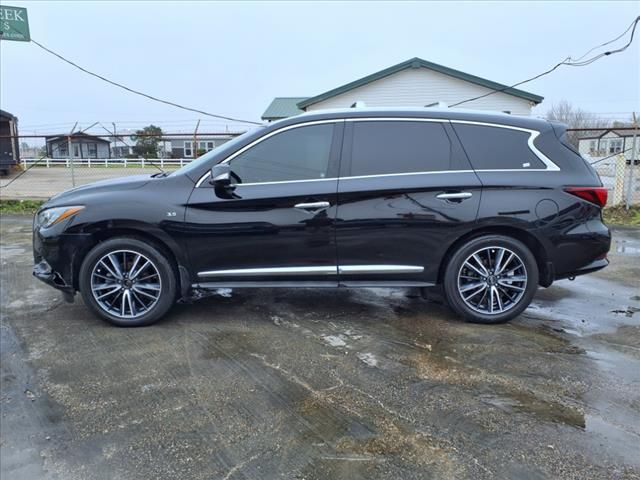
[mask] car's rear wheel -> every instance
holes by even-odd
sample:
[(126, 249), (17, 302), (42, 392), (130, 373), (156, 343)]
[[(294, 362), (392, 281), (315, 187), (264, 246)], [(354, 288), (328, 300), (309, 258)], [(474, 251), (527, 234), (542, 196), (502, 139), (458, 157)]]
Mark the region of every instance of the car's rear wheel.
[(84, 302), (95, 314), (113, 324), (120, 326), (139, 326), (148, 325), (157, 321), (167, 312), (174, 302), (176, 290), (176, 277), (170, 262), (160, 250), (149, 244), (133, 238), (116, 238), (100, 243), (89, 252), (84, 260), (80, 269), (79, 284)]
[(538, 270), (535, 258), (526, 245), (515, 239), (500, 235), (489, 235), (475, 238), (460, 247), (452, 256), (445, 271), (444, 288), (448, 303), (454, 311), (469, 321), (480, 323), (500, 323), (509, 321), (524, 311), (530, 303), (536, 291), (538, 283)]

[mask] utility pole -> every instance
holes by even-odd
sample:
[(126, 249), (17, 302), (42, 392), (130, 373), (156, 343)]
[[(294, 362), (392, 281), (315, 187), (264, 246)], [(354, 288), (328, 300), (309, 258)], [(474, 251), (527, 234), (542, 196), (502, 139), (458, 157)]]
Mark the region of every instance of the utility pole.
[(197, 134), (200, 122), (200, 119), (198, 119), (196, 127), (194, 132), (192, 149), (193, 159), (197, 159)]
[(626, 210), (629, 210), (631, 204), (633, 199), (633, 188), (634, 184), (633, 180), (635, 167), (634, 162), (638, 159), (637, 150), (637, 145), (638, 123), (636, 114), (634, 111), (633, 116), (633, 125), (635, 129), (634, 131), (632, 143), (632, 150), (629, 169), (630, 168), (629, 174), (628, 185), (626, 195)]
[[(68, 138), (68, 157), (70, 161), (71, 173), (72, 182), (72, 186), (75, 187), (75, 178), (74, 163), (74, 159), (72, 153), (72, 135), (78, 123), (79, 122), (76, 122), (70, 132)], [(81, 149), (82, 145), (80, 145)]]
[(117, 131), (115, 122), (112, 122), (113, 130), (114, 148), (115, 149), (117, 149), (118, 143)]

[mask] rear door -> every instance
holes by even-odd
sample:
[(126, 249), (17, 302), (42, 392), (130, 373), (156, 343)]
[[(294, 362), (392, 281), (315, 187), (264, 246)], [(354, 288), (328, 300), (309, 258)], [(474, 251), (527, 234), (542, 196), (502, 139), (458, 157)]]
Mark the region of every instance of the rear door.
[(436, 282), (440, 263), (445, 252), (454, 241), (471, 228), (476, 220), (481, 194), (481, 183), (471, 167), (448, 121), (442, 120), (382, 118), (348, 120), (345, 125), (345, 139), (340, 177), (338, 186), (337, 239), (340, 283), (346, 286), (358, 286), (395, 283), (423, 285)]

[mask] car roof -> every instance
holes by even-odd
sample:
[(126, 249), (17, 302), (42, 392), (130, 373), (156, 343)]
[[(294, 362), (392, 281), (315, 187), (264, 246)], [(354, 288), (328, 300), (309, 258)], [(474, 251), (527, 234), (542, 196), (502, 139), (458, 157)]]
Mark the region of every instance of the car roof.
[(538, 130), (550, 128), (550, 123), (544, 119), (513, 115), (504, 113), (451, 108), (444, 108), (420, 107), (416, 108), (404, 107), (380, 108), (362, 107), (364, 108), (353, 108), (322, 110), (312, 111), (274, 122), (268, 126), (278, 127), (306, 122), (336, 119), (341, 119), (401, 117), (410, 118), (426, 118), (490, 123)]

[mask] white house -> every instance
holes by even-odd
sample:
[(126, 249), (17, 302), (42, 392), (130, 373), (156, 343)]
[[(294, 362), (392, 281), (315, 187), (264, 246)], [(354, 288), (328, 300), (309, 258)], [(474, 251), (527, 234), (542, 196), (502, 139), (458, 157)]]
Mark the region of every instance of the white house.
[[(632, 156), (632, 146), (634, 130), (624, 130), (610, 129), (595, 135), (588, 135), (579, 139), (578, 144), (578, 148), (581, 155), (595, 159), (614, 155), (615, 154), (622, 154), (629, 163)], [(637, 144), (636, 158), (634, 163), (638, 165), (638, 152), (640, 152), (640, 134), (636, 140)], [(616, 160), (613, 156), (611, 161), (603, 160), (606, 163), (612, 163)]]
[(71, 157), (81, 159), (102, 159), (111, 157), (110, 142), (102, 138), (82, 132), (74, 132), (69, 138), (69, 134), (52, 135), (45, 137), (47, 154), (49, 158), (67, 158)]
[(333, 108), (348, 108), (360, 101), (368, 107), (421, 107), (434, 105), (440, 102), (452, 106), (459, 102), (494, 92), (490, 95), (462, 104), (460, 108), (505, 112), (517, 115), (530, 115), (533, 107), (542, 102), (543, 97), (489, 80), (417, 58), (413, 58), (406, 61), (312, 97), (278, 97), (273, 100), (262, 116), (263, 120), (272, 121), (310, 111)]
[(193, 134), (183, 134), (175, 136), (163, 136), (163, 143), (168, 157), (177, 158), (195, 158), (227, 142), (235, 136), (239, 135), (239, 133), (203, 135), (197, 135), (195, 142), (197, 146), (197, 150), (193, 148), (194, 142)]

